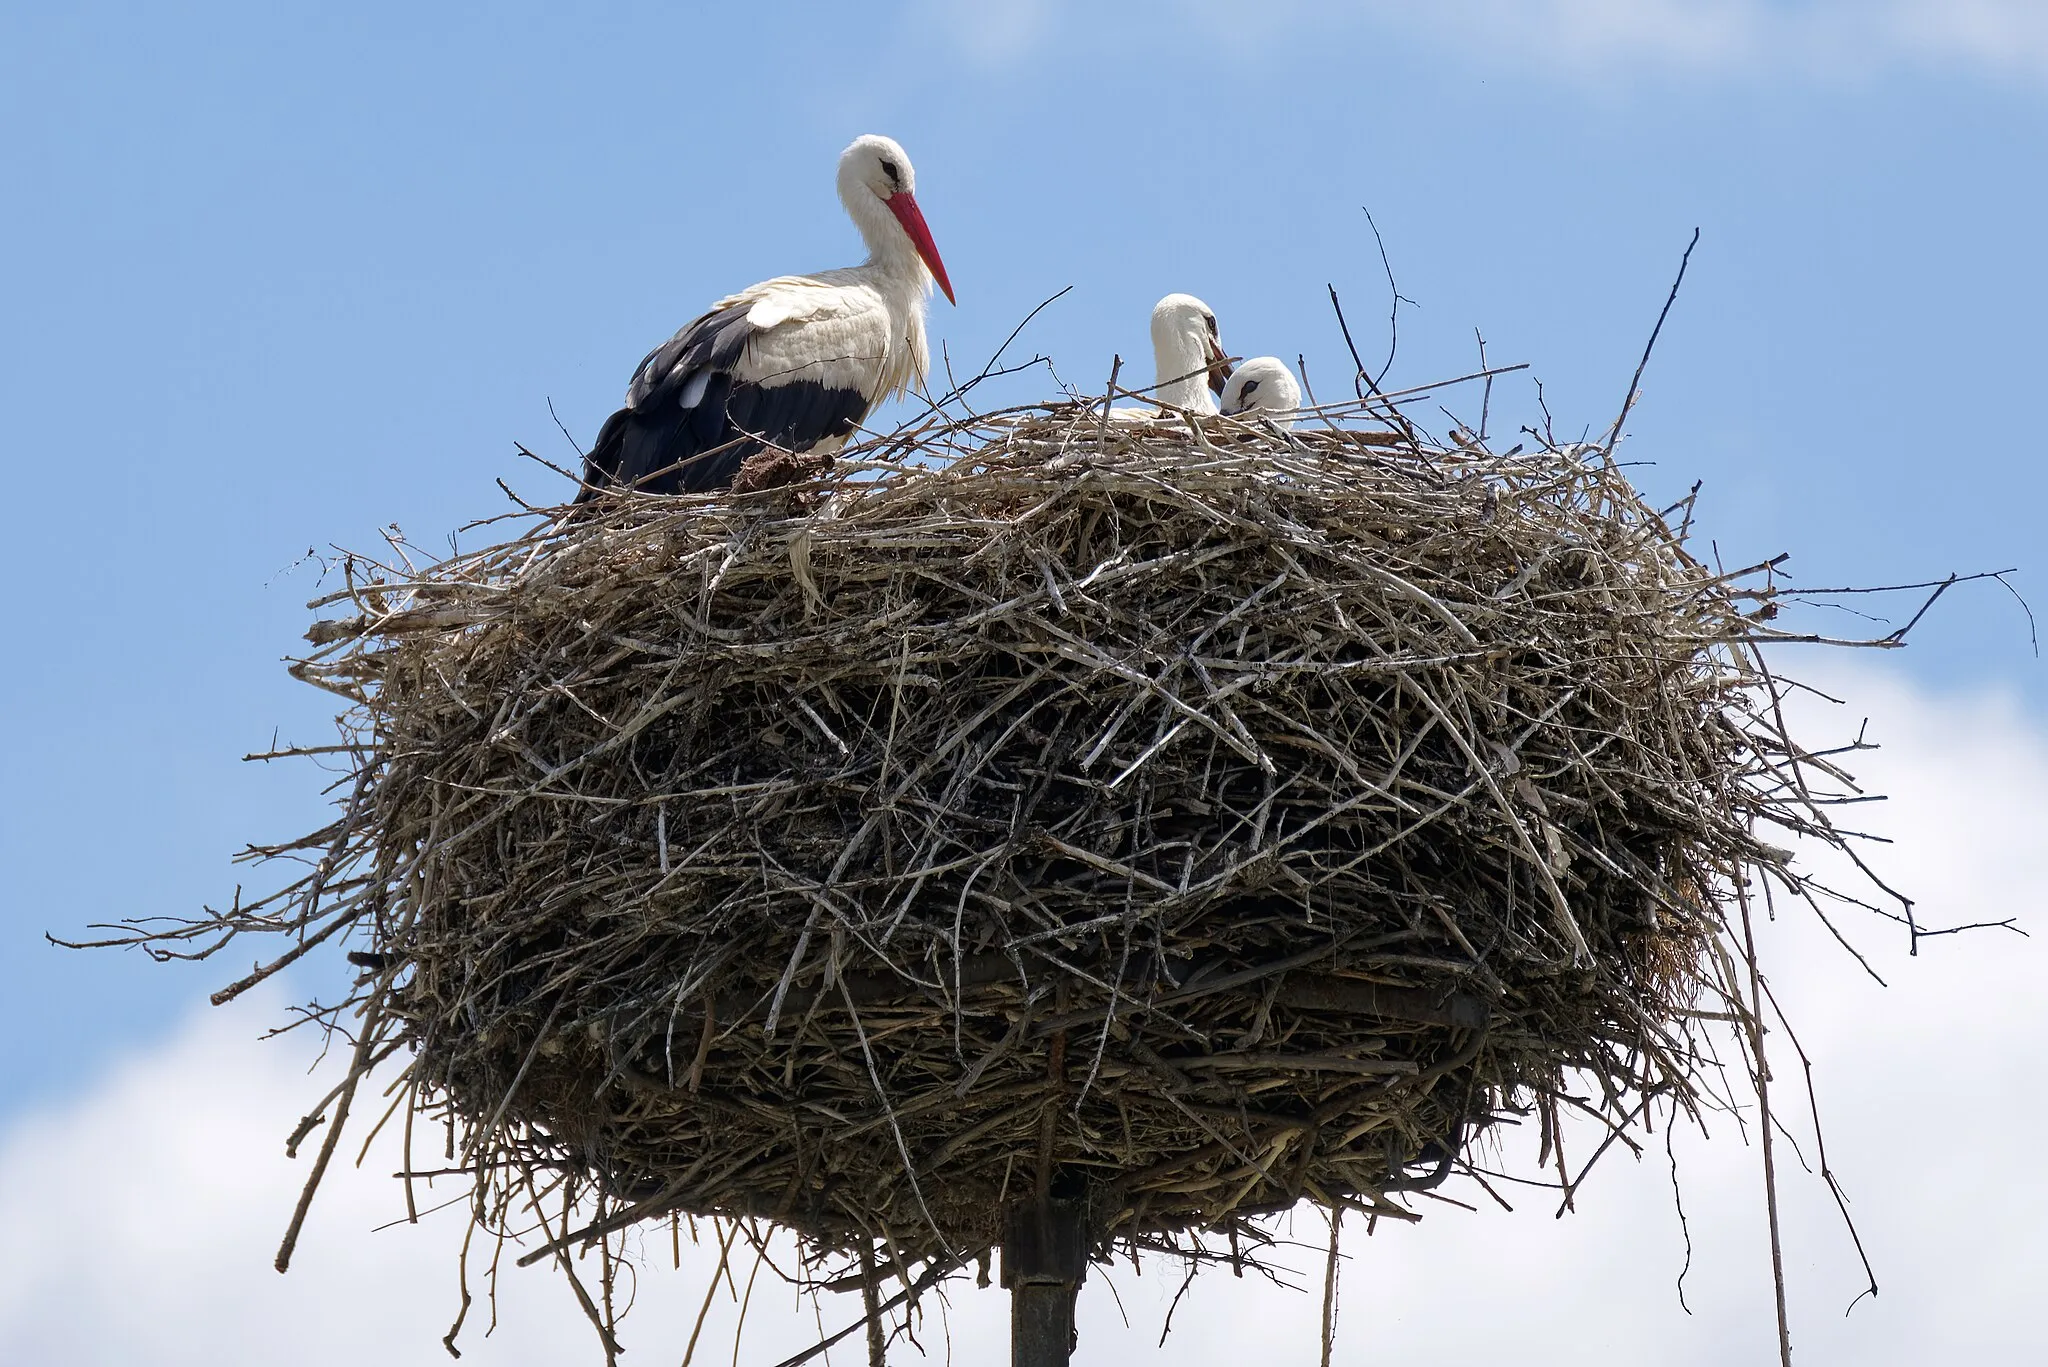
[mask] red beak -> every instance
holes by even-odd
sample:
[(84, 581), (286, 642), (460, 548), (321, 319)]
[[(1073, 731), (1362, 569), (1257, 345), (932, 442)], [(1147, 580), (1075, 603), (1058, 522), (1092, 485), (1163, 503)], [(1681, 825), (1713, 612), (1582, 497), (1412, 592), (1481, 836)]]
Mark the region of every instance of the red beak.
[(951, 303), (957, 303), (945, 269), (929, 229), (913, 195), (906, 190), (890, 196), (885, 202), (900, 222), (918, 254), (932, 274), (940, 289)]

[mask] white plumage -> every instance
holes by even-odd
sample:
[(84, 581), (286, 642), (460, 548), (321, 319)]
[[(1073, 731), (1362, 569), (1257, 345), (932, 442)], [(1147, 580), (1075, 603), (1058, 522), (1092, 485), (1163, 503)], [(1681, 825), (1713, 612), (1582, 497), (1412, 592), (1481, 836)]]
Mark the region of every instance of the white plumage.
[(1155, 354), (1156, 386), (1150, 397), (1197, 414), (1215, 414), (1218, 410), (1216, 397), (1230, 373), (1215, 314), (1203, 301), (1189, 294), (1175, 293), (1162, 298), (1151, 313), (1150, 328)]
[(843, 444), (877, 403), (923, 381), (929, 362), (923, 315), (933, 282), (953, 300), (952, 288), (914, 195), (915, 173), (902, 147), (884, 136), (857, 138), (839, 158), (838, 195), (870, 250), (862, 266), (771, 279), (722, 299), (644, 359), (628, 387), (625, 405), (608, 420), (586, 462), (580, 503), (602, 488), (623, 486), (664, 494), (726, 488), (746, 458), (760, 451), (831, 452)]
[[(1150, 330), (1155, 362), (1155, 384), (1143, 397), (1191, 413), (1210, 416), (1219, 412), (1215, 394), (1221, 391), (1230, 372), (1214, 312), (1201, 300), (1189, 294), (1173, 293), (1162, 298), (1151, 313)], [(1164, 415), (1163, 408), (1126, 405), (1113, 408), (1109, 416), (1118, 421), (1144, 421)]]
[(1220, 408), (1224, 415), (1261, 417), (1285, 428), (1292, 428), (1302, 400), (1301, 389), (1292, 372), (1278, 357), (1262, 356), (1242, 361), (1231, 374), (1224, 388)]

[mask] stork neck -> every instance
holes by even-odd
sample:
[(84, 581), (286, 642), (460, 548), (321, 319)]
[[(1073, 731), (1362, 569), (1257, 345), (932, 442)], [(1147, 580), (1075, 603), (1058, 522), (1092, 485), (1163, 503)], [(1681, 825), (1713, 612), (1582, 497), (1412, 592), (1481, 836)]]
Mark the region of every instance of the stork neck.
[(909, 237), (888, 207), (872, 194), (863, 192), (845, 197), (845, 206), (869, 251), (865, 266), (879, 286), (904, 299), (921, 299), (929, 290), (930, 276)]
[(1201, 414), (1214, 414), (1219, 412), (1215, 397), (1207, 386), (1207, 354), (1198, 340), (1181, 333), (1173, 333), (1155, 345), (1156, 387), (1152, 395), (1160, 402)]

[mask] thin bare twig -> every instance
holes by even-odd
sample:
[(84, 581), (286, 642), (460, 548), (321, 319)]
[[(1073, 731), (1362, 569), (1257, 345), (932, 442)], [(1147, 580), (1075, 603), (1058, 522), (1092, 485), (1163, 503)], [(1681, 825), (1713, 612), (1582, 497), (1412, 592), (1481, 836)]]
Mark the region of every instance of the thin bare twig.
[(1691, 255), (1699, 240), (1700, 230), (1696, 227), (1681, 259), (1680, 266), (1633, 375), (1623, 405), (1606, 438), (1600, 445), (1603, 455), (1610, 456), (1621, 435), (1621, 429), (1639, 396), (1640, 384), (1665, 321), (1678, 295)]

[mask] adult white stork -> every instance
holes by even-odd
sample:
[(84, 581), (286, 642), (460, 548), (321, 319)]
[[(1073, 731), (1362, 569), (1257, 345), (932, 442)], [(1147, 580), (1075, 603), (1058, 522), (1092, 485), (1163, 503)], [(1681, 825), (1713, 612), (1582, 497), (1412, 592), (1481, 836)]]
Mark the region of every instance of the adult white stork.
[(1264, 417), (1284, 428), (1292, 428), (1301, 405), (1302, 392), (1293, 374), (1278, 357), (1262, 356), (1243, 361), (1233, 371), (1223, 389), (1220, 408), (1223, 415)]
[(922, 381), (929, 362), (924, 315), (932, 282), (954, 300), (951, 284), (915, 197), (915, 171), (900, 145), (888, 137), (865, 134), (845, 149), (838, 162), (837, 193), (869, 250), (868, 260), (855, 267), (771, 279), (718, 301), (642, 361), (628, 387), (625, 405), (607, 420), (586, 460), (580, 504), (604, 488), (623, 487), (669, 494), (726, 489), (746, 457), (770, 448), (795, 453), (836, 451), (878, 403)]

